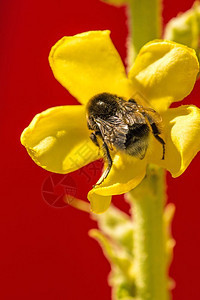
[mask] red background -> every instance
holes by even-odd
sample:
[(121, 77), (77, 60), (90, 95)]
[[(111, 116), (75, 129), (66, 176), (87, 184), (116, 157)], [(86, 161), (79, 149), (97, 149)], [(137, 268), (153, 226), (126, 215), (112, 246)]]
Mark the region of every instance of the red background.
[[(122, 58), (126, 58), (125, 44), (127, 32), (124, 8), (115, 8), (102, 3), (98, 0), (78, 0), (74, 1), (58, 0), (20, 0), (16, 1), (4, 0), (1, 4), (0, 18), (1, 44), (1, 77), (0, 81), (1, 105), (1, 160), (2, 178), (0, 216), (1, 257), (0, 276), (0, 300), (21, 299), (75, 300), (80, 299), (110, 299), (110, 290), (106, 280), (110, 267), (97, 243), (86, 235), (89, 229), (97, 226), (86, 214), (70, 207), (60, 208), (55, 208), (47, 204), (42, 198), (41, 191), (43, 183), (49, 178), (49, 173), (36, 166), (28, 156), (25, 150), (20, 144), (19, 140), (21, 132), (28, 124), (36, 113), (53, 106), (77, 103), (54, 78), (48, 64), (47, 56), (52, 45), (64, 35), (71, 35), (85, 31), (99, 29), (109, 29), (113, 32), (111, 36)], [(169, 272), (176, 282), (176, 287), (173, 291), (173, 299), (178, 300), (199, 299), (200, 242), (199, 199), (199, 177), (200, 159), (198, 155), (184, 174), (179, 179), (172, 179), (168, 173), (168, 189), (169, 201), (176, 203), (176, 212), (173, 224), (173, 234), (177, 243), (174, 253), (175, 257)], [(180, 11), (184, 11), (190, 7), (193, 1), (180, 1), (168, 0), (164, 1), (163, 19), (165, 23)], [(91, 179), (87, 181), (80, 173), (74, 176), (83, 183), (83, 199), (93, 183)], [(200, 84), (198, 82), (193, 92), (184, 102), (198, 104)], [(120, 196), (115, 201), (120, 204)]]

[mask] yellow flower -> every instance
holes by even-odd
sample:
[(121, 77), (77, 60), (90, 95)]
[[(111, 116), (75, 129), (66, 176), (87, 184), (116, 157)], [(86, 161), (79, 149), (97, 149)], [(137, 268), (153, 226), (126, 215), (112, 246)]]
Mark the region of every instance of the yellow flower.
[(120, 153), (113, 154), (113, 165), (108, 176), (102, 183), (91, 190), (88, 194), (92, 210), (97, 213), (103, 212), (108, 208), (112, 195), (126, 193), (139, 184), (144, 177), (148, 163), (154, 163), (169, 170), (174, 178), (181, 175), (187, 167), (200, 148), (200, 110), (194, 106), (181, 106), (177, 108), (168, 108), (172, 102), (180, 101), (190, 93), (194, 85), (199, 68), (197, 59), (194, 51), (188, 47), (169, 41), (156, 40), (148, 43), (142, 48), (127, 77), (124, 66), (111, 40), (109, 31), (93, 31), (76, 35), (72, 37), (64, 37), (52, 48), (49, 58), (51, 67), (56, 78), (83, 105), (71, 106), (62, 106), (49, 109), (35, 116), (33, 120), (22, 134), (21, 141), (34, 161), (40, 166), (50, 171), (58, 173), (68, 173), (76, 170), (91, 162), (100, 158), (98, 147), (93, 144), (89, 137), (91, 132), (87, 128), (85, 107), (89, 99), (97, 94), (105, 92), (118, 95), (128, 100), (135, 95), (140, 100), (145, 99), (151, 107), (161, 114), (163, 122), (162, 136), (166, 143), (166, 150), (165, 159), (161, 161), (162, 155), (162, 145), (152, 136), (144, 159), (142, 160)]

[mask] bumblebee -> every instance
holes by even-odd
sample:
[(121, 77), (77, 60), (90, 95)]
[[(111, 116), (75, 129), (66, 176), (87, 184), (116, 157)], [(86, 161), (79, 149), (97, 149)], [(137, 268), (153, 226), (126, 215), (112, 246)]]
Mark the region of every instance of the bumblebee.
[[(151, 108), (145, 108), (137, 103), (134, 99), (130, 99), (127, 101), (122, 98), (112, 94), (106, 93), (101, 93), (90, 99), (86, 108), (87, 125), (89, 130), (93, 130), (90, 136), (95, 145), (102, 148), (105, 158), (107, 161), (107, 167), (96, 185), (100, 185), (108, 175), (112, 166), (112, 160), (110, 151), (114, 150), (118, 151), (122, 151), (130, 155), (138, 158), (142, 160), (145, 156), (148, 146), (151, 131), (154, 136), (162, 145), (163, 150), (162, 159), (163, 161), (165, 157), (165, 141), (159, 136), (161, 132), (158, 126), (162, 121), (160, 116), (156, 111)], [(100, 138), (102, 142), (100, 147), (99, 138)]]

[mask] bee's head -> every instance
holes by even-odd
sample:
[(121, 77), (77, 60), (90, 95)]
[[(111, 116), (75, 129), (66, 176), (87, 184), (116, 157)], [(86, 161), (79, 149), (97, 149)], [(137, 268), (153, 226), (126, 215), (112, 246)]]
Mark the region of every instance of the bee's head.
[(99, 117), (102, 119), (107, 119), (107, 118), (116, 114), (118, 104), (116, 100), (118, 96), (107, 93), (102, 93), (100, 94), (99, 94), (90, 99), (87, 105), (87, 109), (88, 115), (89, 116), (96, 118)]

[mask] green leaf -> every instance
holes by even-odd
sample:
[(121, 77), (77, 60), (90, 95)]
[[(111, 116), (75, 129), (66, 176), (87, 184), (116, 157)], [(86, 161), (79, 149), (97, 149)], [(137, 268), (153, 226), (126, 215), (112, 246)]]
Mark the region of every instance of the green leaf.
[(171, 203), (170, 202), (165, 208), (163, 216), (164, 230), (165, 241), (166, 247), (166, 260), (167, 266), (169, 266), (172, 260), (173, 256), (173, 249), (175, 245), (175, 241), (172, 236), (171, 231), (171, 225), (172, 221), (175, 211), (175, 205)]
[(123, 248), (116, 244), (97, 229), (93, 229), (89, 231), (89, 235), (97, 240), (101, 247), (105, 255), (109, 261), (111, 265), (111, 270), (108, 281), (110, 286), (112, 287), (112, 300), (133, 300), (136, 292), (135, 285), (135, 278), (133, 262), (132, 258)]
[[(124, 281), (118, 282), (117, 285), (114, 278), (112, 281), (112, 286), (114, 287), (112, 291), (112, 299), (119, 300), (134, 300), (136, 295), (136, 291), (135, 284), (130, 282)], [(116, 279), (116, 276), (115, 277)]]
[(126, 252), (130, 255), (132, 255), (133, 251), (133, 223), (130, 217), (126, 214), (118, 209), (113, 205), (111, 205), (107, 211), (103, 214), (95, 215), (94, 217), (97, 222), (98, 222), (98, 226), (101, 232), (108, 236), (111, 241), (121, 247), (123, 247)]
[(97, 240), (102, 248), (105, 255), (111, 264), (111, 266), (117, 266), (125, 277), (130, 278), (132, 277), (131, 266), (132, 262), (132, 258), (128, 255), (124, 249), (119, 247), (120, 246), (116, 245), (100, 231), (95, 229), (93, 229), (89, 231), (89, 235)]

